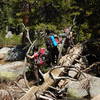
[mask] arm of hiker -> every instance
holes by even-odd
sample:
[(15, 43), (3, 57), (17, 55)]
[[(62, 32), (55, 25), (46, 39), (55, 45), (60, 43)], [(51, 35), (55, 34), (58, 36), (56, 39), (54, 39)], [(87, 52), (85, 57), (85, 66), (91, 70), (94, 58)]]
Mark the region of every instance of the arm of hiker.
[(30, 56), (31, 55), (27, 55), (27, 57), (32, 59), (33, 57), (34, 59), (34, 55)]
[(39, 54), (37, 52), (32, 55), (33, 56), (28, 55), (26, 56), (32, 59), (39, 56)]

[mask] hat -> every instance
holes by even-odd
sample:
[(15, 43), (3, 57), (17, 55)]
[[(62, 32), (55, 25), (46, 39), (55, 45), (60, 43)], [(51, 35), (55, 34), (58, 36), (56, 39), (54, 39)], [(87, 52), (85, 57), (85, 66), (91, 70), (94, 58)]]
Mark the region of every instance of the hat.
[(55, 33), (51, 30), (47, 30), (49, 29), (45, 30), (48, 36), (50, 33)]

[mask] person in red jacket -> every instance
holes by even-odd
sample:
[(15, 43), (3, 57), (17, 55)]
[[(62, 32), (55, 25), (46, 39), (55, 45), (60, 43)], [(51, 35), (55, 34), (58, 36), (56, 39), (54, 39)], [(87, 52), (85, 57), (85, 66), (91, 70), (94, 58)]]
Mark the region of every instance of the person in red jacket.
[(36, 47), (34, 47), (34, 54), (32, 56), (28, 55), (26, 56), (29, 57), (31, 59), (33, 59), (35, 64), (36, 64), (39, 56), (38, 52), (38, 48)]
[[(43, 76), (42, 78), (39, 71), (40, 65), (41, 64), (38, 64), (39, 55), (38, 48), (36, 45), (33, 49), (34, 49), (34, 52), (32, 56), (28, 55), (26, 56), (29, 58), (34, 60), (30, 62), (32, 63), (30, 63), (31, 65), (32, 70), (33, 70), (36, 81), (37, 82), (35, 82), (38, 86), (40, 81), (41, 81), (41, 77), (43, 80)], [(33, 64), (33, 62), (34, 62), (34, 63)]]

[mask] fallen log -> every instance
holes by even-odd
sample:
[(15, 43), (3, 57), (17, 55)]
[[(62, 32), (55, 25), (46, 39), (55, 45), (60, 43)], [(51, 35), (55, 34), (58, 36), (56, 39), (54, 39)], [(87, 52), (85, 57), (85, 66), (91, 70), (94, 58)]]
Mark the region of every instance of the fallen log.
[[(83, 49), (83, 48), (82, 44), (78, 44), (72, 48), (69, 52), (70, 53), (61, 58), (59, 62), (59, 66), (55, 66), (55, 68), (52, 72), (53, 76), (58, 77), (61, 73), (62, 72), (64, 71), (64, 67), (59, 67), (62, 66), (67, 66), (65, 67), (70, 66), (71, 66), (75, 59), (79, 57)], [(29, 90), (24, 96), (19, 99), (20, 100), (36, 100), (36, 95), (37, 93), (39, 97), (39, 93), (41, 93), (45, 91), (47, 89), (52, 85), (53, 85), (54, 81), (55, 82), (50, 76), (48, 71), (44, 76), (44, 83), (42, 85), (36, 86), (32, 86)]]
[[(100, 78), (98, 77), (93, 76), (83, 72), (84, 70), (82, 71), (81, 67), (82, 65), (78, 63), (75, 64), (69, 68), (67, 68), (68, 70), (68, 76), (71, 76), (69, 83), (68, 80), (68, 79), (61, 83), (67, 82), (68, 82), (67, 84), (67, 86), (66, 84), (62, 90), (64, 89), (64, 91), (67, 87), (67, 93), (71, 96), (76, 98), (91, 97), (89, 98), (94, 97), (95, 97), (95, 96), (100, 94)], [(90, 65), (89, 69), (91, 67)], [(77, 80), (72, 80), (75, 79)], [(87, 67), (86, 69), (88, 69)], [(74, 79), (71, 79), (72, 78)]]

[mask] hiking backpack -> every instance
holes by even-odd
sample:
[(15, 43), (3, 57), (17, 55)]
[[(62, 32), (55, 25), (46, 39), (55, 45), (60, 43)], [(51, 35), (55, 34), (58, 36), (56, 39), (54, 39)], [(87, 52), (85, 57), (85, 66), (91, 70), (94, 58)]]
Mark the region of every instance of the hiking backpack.
[(37, 63), (39, 65), (44, 65), (46, 61), (46, 49), (44, 48), (40, 48), (39, 53), (39, 55)]
[(52, 48), (58, 45), (58, 44), (55, 39), (54, 36), (49, 36), (48, 38), (47, 36), (46, 43), (48, 49), (51, 48)]

